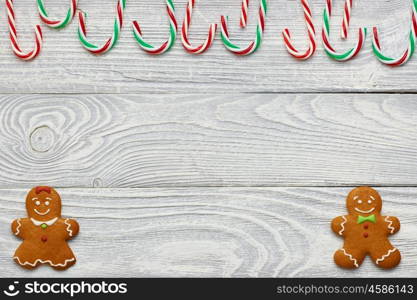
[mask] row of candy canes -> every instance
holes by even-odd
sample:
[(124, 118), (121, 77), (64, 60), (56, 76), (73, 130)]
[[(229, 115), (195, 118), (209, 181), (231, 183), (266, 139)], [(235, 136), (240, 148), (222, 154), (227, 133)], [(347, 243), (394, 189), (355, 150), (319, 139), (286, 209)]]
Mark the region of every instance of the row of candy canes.
[[(79, 17), (78, 36), (83, 46), (90, 52), (94, 54), (103, 54), (112, 49), (118, 41), (123, 24), (124, 11), (126, 7), (126, 0), (118, 0), (116, 9), (117, 13), (114, 23), (112, 36), (102, 45), (98, 46), (88, 41), (86, 26), (86, 13), (79, 11)], [(260, 0), (255, 39), (247, 47), (240, 47), (231, 41), (227, 23), (228, 17), (221, 16), (221, 38), (227, 50), (237, 55), (248, 55), (254, 53), (261, 45), (265, 28), (265, 21), (268, 8), (267, 0)], [(325, 51), (329, 57), (337, 61), (346, 61), (356, 57), (364, 45), (367, 33), (367, 28), (359, 28), (357, 43), (354, 47), (345, 52), (336, 52), (330, 41), (330, 22), (333, 0), (326, 0), (326, 5), (323, 15), (323, 21), (322, 38)], [(412, 0), (411, 26), (408, 47), (398, 59), (385, 56), (382, 52), (377, 28), (373, 27), (373, 37), (372, 44), (373, 52), (382, 63), (392, 66), (399, 66), (408, 62), (414, 53), (417, 34), (417, 0)], [(133, 21), (133, 34), (139, 45), (147, 53), (156, 55), (164, 53), (171, 49), (175, 42), (178, 30), (178, 25), (173, 0), (166, 0), (166, 8), (170, 24), (169, 37), (161, 46), (155, 47), (144, 40), (138, 21)], [(314, 54), (317, 48), (316, 33), (311, 10), (308, 0), (300, 0), (304, 13), (304, 17), (307, 28), (309, 46), (305, 52), (301, 52), (293, 46), (289, 29), (285, 28), (282, 33), (285, 45), (289, 53), (294, 57), (301, 60), (306, 60)], [(41, 27), (36, 24), (35, 31), (35, 44), (34, 49), (28, 52), (23, 52), (18, 43), (13, 4), (13, 0), (6, 0), (10, 38), (13, 52), (18, 57), (24, 60), (34, 59), (41, 51), (43, 38)], [(191, 54), (201, 54), (208, 50), (214, 41), (217, 29), (217, 24), (210, 24), (206, 40), (201, 45), (192, 46), (188, 38), (193, 9), (197, 0), (188, 0), (185, 17), (181, 32), (181, 38), (184, 48)], [(58, 20), (50, 18), (45, 7), (43, 0), (37, 0), (38, 8), (41, 20), (49, 27), (59, 29), (68, 25), (76, 15), (78, 0), (71, 0), (68, 11), (64, 19)], [(348, 37), (353, 0), (345, 0), (343, 20), (341, 27), (341, 37), (346, 40)], [(248, 18), (249, 0), (242, 0), (240, 25), (243, 29), (247, 26)]]

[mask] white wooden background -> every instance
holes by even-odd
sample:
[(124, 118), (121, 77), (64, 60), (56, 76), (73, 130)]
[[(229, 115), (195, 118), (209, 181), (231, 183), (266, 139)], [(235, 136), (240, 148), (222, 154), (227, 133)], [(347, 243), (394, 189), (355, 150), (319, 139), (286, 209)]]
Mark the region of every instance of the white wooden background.
[[(237, 58), (225, 50), (218, 37), (210, 50), (200, 57), (185, 53), (179, 41), (170, 53), (153, 58), (139, 49), (131, 34), (131, 20), (140, 19), (145, 36), (157, 44), (166, 38), (168, 28), (163, 1), (128, 1), (122, 37), (117, 47), (105, 56), (93, 57), (81, 47), (76, 35), (76, 21), (64, 30), (54, 31), (44, 27), (45, 43), (40, 57), (29, 63), (18, 61), (10, 52), (4, 3), (0, 2), (0, 121), (0, 276), (102, 276), (157, 277), (285, 276), (342, 277), (353, 276), (400, 277), (417, 275), (417, 105), (416, 98), (417, 58), (402, 68), (392, 69), (379, 64), (370, 50), (370, 39), (357, 59), (346, 63), (338, 63), (326, 58), (320, 45), (317, 55), (307, 62), (298, 62), (288, 57), (279, 32), (288, 25), (299, 48), (306, 45), (305, 27), (299, 2), (292, 0), (271, 1), (264, 42), (260, 50), (250, 57)], [(404, 255), (401, 265), (392, 271), (380, 271), (368, 260), (356, 272), (341, 270), (333, 263), (332, 254), (343, 242), (330, 231), (331, 218), (345, 213), (345, 196), (352, 187), (364, 184), (376, 186), (385, 200), (384, 212), (400, 217), (403, 229), (391, 239)], [(10, 232), (11, 220), (25, 215), (24, 198), (28, 189), (39, 184), (53, 185), (62, 193), (65, 215), (75, 218), (81, 223), (81, 234), (70, 243), (78, 258), (77, 265), (63, 273), (44, 267), (27, 272), (14, 264), (11, 257), (19, 242)], [(353, 12), (351, 38), (341, 43), (338, 34), (343, 1), (335, 0), (332, 37), (339, 50), (353, 46), (357, 27), (379, 25), (383, 47), (389, 55), (398, 56), (406, 46), (410, 18), (409, 0), (356, 1)], [(197, 2), (191, 30), (191, 41), (198, 44), (204, 39), (210, 22), (218, 22), (222, 13), (230, 15), (231, 33), (242, 46), (253, 38), (258, 3), (252, 1), (248, 30), (237, 29), (240, 0), (201, 0)], [(100, 44), (111, 34), (116, 1), (80, 0), (80, 8), (88, 13), (88, 31), (92, 40)], [(33, 25), (39, 22), (34, 0), (15, 0), (19, 39), (25, 49), (33, 45)], [(48, 11), (52, 16), (64, 16), (69, 2), (65, 0), (45, 0)], [(325, 1), (311, 1), (318, 32)], [(183, 19), (187, 0), (176, 0), (178, 19)]]

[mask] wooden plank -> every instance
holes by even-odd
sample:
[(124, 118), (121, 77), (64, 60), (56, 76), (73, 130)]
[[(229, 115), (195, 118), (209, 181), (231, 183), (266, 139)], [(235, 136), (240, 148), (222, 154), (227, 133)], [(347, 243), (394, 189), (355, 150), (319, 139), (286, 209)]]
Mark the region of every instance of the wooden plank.
[(132, 187), (249, 186), (362, 185), (415, 185), (417, 181), (417, 143), (416, 136), (417, 104), (415, 95), (316, 95), (211, 95), (141, 95), (85, 95), (28, 95), (0, 96), (0, 187), (15, 188), (46, 183), (60, 187)]
[[(152, 58), (141, 51), (131, 35), (131, 20), (139, 19), (145, 35), (151, 43), (161, 43), (167, 36), (168, 25), (164, 6), (165, 0), (148, 2), (140, 1), (128, 1), (125, 13), (125, 24), (119, 44), (107, 56), (95, 57), (83, 49), (76, 36), (77, 18), (69, 27), (59, 31), (44, 28), (45, 44), (41, 57), (30, 63), (21, 62), (12, 55), (8, 40), (6, 18), (0, 18), (0, 79), (0, 90), (4, 93), (175, 93), (181, 92), (222, 93), (343, 92), (416, 92), (417, 59), (413, 59), (406, 67), (394, 69), (381, 65), (372, 54), (369, 36), (365, 48), (357, 59), (346, 63), (336, 63), (325, 56), (320, 39), (317, 56), (307, 62), (297, 62), (286, 53), (280, 33), (286, 26), (290, 27), (297, 47), (304, 49), (306, 45), (306, 32), (300, 4), (290, 0), (270, 1), (264, 43), (259, 51), (251, 57), (239, 58), (226, 51), (218, 36), (209, 52), (201, 56), (195, 56), (185, 53), (179, 39), (170, 54)], [(356, 1), (352, 16), (352, 28), (349, 40), (344, 42), (339, 37), (343, 1), (334, 1), (331, 36), (335, 47), (341, 51), (353, 46), (356, 38), (356, 31), (359, 26), (379, 26), (381, 41), (386, 55), (399, 56), (406, 47), (410, 24), (409, 1), (397, 0), (386, 1), (368, 0)], [(240, 45), (245, 45), (253, 39), (255, 30), (257, 3), (251, 4), (249, 26), (247, 30), (239, 30), (238, 25), (240, 0), (197, 1), (190, 32), (192, 42), (197, 45), (205, 39), (210, 21), (219, 23), (221, 14), (230, 15), (230, 28), (233, 39)], [(80, 1), (80, 9), (88, 13), (87, 25), (89, 38), (95, 43), (101, 44), (111, 35), (116, 1)], [(33, 25), (39, 23), (34, 0), (15, 1), (17, 26), (22, 47), (29, 50), (33, 44)], [(52, 17), (63, 17), (69, 4), (66, 0), (55, 1), (47, 0), (46, 7)], [(313, 1), (313, 13), (319, 37), (322, 23), (321, 18), (325, 1)], [(181, 24), (185, 12), (186, 0), (176, 0), (178, 18)], [(4, 2), (0, 7), (5, 11)]]
[[(246, 276), (275, 277), (352, 277), (391, 277), (416, 276), (417, 258), (415, 250), (417, 234), (416, 209), (417, 188), (380, 188), (384, 201), (383, 213), (400, 217), (402, 230), (390, 239), (402, 252), (403, 260), (399, 267), (391, 271), (379, 270), (368, 258), (360, 269), (353, 272), (340, 269), (333, 263), (333, 252), (342, 246), (342, 240), (330, 231), (330, 222), (333, 217), (345, 214), (345, 198), (350, 188), (192, 188), (185, 189), (60, 189), (64, 203), (64, 215), (76, 218), (81, 226), (81, 234), (70, 243), (78, 258), (76, 266), (58, 275), (71, 277), (86, 276), (126, 276), (149, 277), (160, 276), (179, 277), (186, 276), (199, 277), (203, 276), (218, 277)], [(16, 265), (10, 258), (20, 241), (9, 232), (9, 224), (13, 218), (25, 216), (24, 205), (26, 190), (2, 190), (0, 194), (0, 258), (3, 274), (10, 276), (56, 276), (56, 272), (46, 267), (29, 273)]]

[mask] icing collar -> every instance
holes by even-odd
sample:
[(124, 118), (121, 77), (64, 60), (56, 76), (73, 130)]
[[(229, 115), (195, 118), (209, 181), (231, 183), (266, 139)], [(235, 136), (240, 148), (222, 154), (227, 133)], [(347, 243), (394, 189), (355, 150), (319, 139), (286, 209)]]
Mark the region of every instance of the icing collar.
[(32, 218), (30, 218), (30, 219), (35, 226), (42, 226), (40, 225), (45, 224), (49, 226), (53, 225), (58, 219), (58, 217), (55, 218), (48, 221), (39, 221)]

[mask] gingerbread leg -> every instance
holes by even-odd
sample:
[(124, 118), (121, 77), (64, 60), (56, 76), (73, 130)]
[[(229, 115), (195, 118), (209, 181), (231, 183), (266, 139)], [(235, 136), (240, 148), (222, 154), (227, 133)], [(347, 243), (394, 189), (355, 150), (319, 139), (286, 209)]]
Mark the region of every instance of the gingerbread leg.
[(31, 269), (35, 269), (38, 265), (38, 263), (35, 263), (33, 264), (26, 261), (24, 261), (22, 262), (19, 257), (16, 256), (12, 259), (16, 262), (15, 263), (24, 268), (31, 270)]
[(34, 247), (30, 248), (31, 245), (28, 242), (24, 241), (18, 248), (15, 253), (13, 257), (13, 260), (19, 265), (24, 268), (29, 269), (33, 269), (37, 267), (40, 263), (38, 259), (39, 257), (35, 254), (33, 253), (38, 253), (39, 249)]
[(59, 271), (63, 271), (74, 265), (76, 262), (75, 257), (73, 261), (69, 261), (64, 264), (66, 265), (56, 265), (52, 266), (55, 270)]
[(344, 248), (337, 250), (334, 255), (334, 260), (337, 265), (343, 268), (352, 269), (358, 268), (362, 263), (365, 257), (365, 252), (364, 254), (361, 250), (344, 247)]
[(384, 269), (388, 269), (396, 267), (400, 262), (401, 260), (401, 255), (398, 249), (397, 249), (388, 242), (381, 247), (375, 247), (370, 253), (372, 259), (375, 264), (379, 267)]
[(51, 254), (50, 259), (50, 263), (49, 261), (50, 266), (57, 270), (64, 270), (72, 266), (76, 263), (76, 259), (72, 251), (67, 244), (68, 243), (64, 243), (56, 252), (55, 255)]

